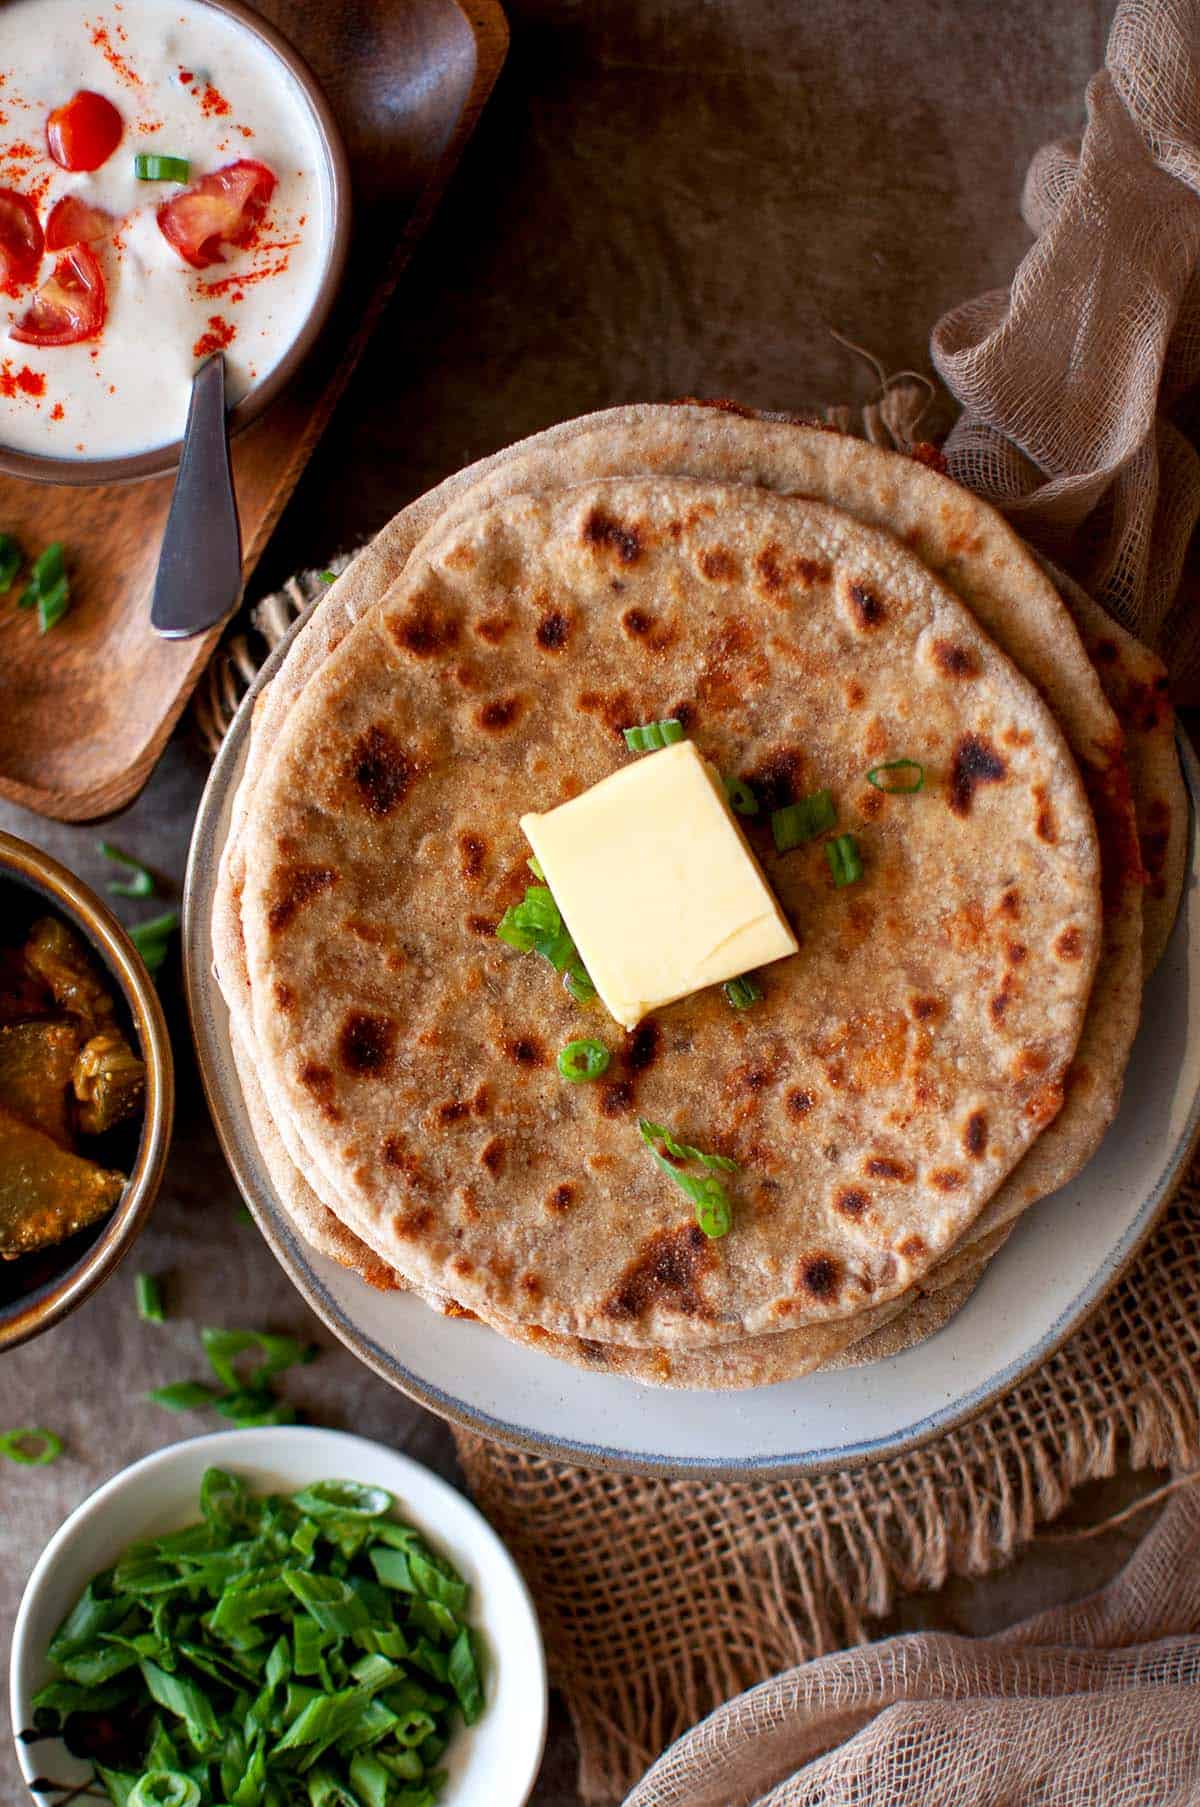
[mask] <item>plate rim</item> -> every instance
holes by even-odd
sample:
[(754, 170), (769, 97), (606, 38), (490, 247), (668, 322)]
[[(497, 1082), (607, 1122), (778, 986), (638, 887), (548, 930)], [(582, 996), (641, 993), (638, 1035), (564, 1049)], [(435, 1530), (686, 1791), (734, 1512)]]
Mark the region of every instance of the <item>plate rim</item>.
[[(212, 766), (193, 824), (182, 897), (182, 936), (185, 995), (202, 1087), (220, 1146), (237, 1185), (271, 1251), (310, 1309), (354, 1355), (388, 1384), (453, 1426), (520, 1452), (578, 1467), (655, 1477), (733, 1480), (786, 1478), (851, 1470), (912, 1452), (974, 1420), (1053, 1357), (1126, 1274), (1176, 1194), (1200, 1142), (1200, 1088), (1191, 1101), (1185, 1125), (1134, 1220), (1070, 1303), (1030, 1350), (978, 1385), (890, 1435), (781, 1456), (713, 1461), (705, 1457), (639, 1455), (611, 1446), (543, 1435), (483, 1412), (411, 1372), (348, 1319), (310, 1264), (273, 1198), (260, 1199), (241, 1146), (239, 1130), (217, 1078), (222, 1064), (208, 988), (216, 985), (208, 924), (198, 902), (202, 869), (214, 874), (225, 843), (218, 828), (230, 782), (237, 773), (257, 698), (276, 674), (321, 600), (312, 601), (269, 655), (240, 704)], [(1175, 739), (1190, 808), (1185, 876), (1193, 871), (1200, 800), (1200, 760), (1177, 721)]]

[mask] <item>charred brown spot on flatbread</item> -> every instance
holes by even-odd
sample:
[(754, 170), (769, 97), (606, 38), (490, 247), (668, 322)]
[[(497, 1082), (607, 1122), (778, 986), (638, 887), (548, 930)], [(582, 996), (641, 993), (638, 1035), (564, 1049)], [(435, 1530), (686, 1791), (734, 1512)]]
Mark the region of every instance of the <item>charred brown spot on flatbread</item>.
[(1068, 925), (1058, 936), (1053, 944), (1055, 956), (1061, 961), (1072, 962), (1081, 960), (1084, 950), (1084, 938), (1081, 931), (1077, 925)]
[(950, 779), (950, 807), (957, 816), (966, 817), (971, 809), (976, 790), (982, 785), (1002, 782), (1006, 778), (1007, 768), (1002, 758), (981, 733), (967, 733), (960, 737), (954, 748)]
[(472, 935), (480, 937), (494, 937), (498, 919), (479, 914), (469, 914), (466, 919), (466, 923), (468, 930)]
[(334, 1086), (334, 1076), (330, 1068), (320, 1063), (308, 1061), (302, 1064), (297, 1075), (299, 1082), (315, 1100), (323, 1116), (332, 1123), (340, 1123), (344, 1118), (340, 1108), (332, 1102)]
[(1020, 892), (1014, 887), (1009, 887), (1003, 894), (997, 906), (997, 913), (1009, 920), (1018, 920), (1021, 912)]
[(403, 1239), (415, 1241), (425, 1236), (434, 1224), (435, 1214), (430, 1206), (421, 1205), (416, 1210), (397, 1215), (393, 1221), (395, 1234)]
[(432, 658), (444, 654), (458, 644), (460, 629), (459, 618), (430, 596), (418, 596), (407, 613), (392, 623), (391, 631), (398, 648), (418, 659)]
[(526, 1035), (509, 1039), (504, 1044), (504, 1052), (509, 1061), (520, 1067), (529, 1068), (543, 1067), (546, 1063), (546, 1055), (541, 1043), (533, 1036)]
[(762, 811), (775, 811), (796, 801), (805, 764), (804, 753), (798, 748), (785, 746), (774, 750), (762, 759), (745, 777), (757, 795)]
[(513, 626), (513, 621), (510, 616), (500, 613), (491, 613), (474, 622), (474, 631), (478, 637), (493, 646), (499, 645), (507, 635)]
[(632, 1109), (635, 1096), (635, 1087), (633, 1082), (625, 1077), (614, 1081), (604, 1083), (599, 1089), (597, 1101), (601, 1114), (609, 1118), (614, 1118), (622, 1115)]
[(487, 851), (487, 841), (475, 831), (466, 830), (459, 833), (458, 840), (460, 859), (460, 870), (464, 878), (473, 879), (479, 876), (483, 870)]
[(484, 1146), (479, 1155), (479, 1161), (494, 1177), (503, 1170), (507, 1152), (507, 1143), (502, 1136), (493, 1136)]
[(640, 1074), (650, 1069), (658, 1059), (662, 1050), (662, 1033), (660, 1025), (653, 1019), (646, 1019), (628, 1034), (621, 1055), (622, 1064), (631, 1074)]
[(1101, 897), (1106, 910), (1114, 908), (1128, 887), (1137, 885), (1144, 876), (1123, 741), (1122, 737), (1106, 747), (1102, 766), (1090, 761), (1081, 766), (1080, 773), (1094, 817), (1099, 844), (1101, 872)]
[(937, 669), (948, 678), (967, 681), (978, 677), (981, 668), (978, 656), (973, 648), (942, 639), (933, 642), (930, 650), (932, 661)]
[(925, 1240), (918, 1235), (913, 1234), (897, 1245), (896, 1253), (904, 1260), (910, 1264), (919, 1260), (925, 1254), (927, 1246)]
[(608, 693), (592, 690), (580, 692), (576, 700), (580, 712), (598, 717), (616, 738), (623, 738), (623, 728), (636, 724), (643, 719), (629, 693), (623, 689)]
[(295, 1000), (295, 995), (291, 986), (281, 981), (276, 981), (273, 988), (276, 1006), (282, 1013), (287, 1014), (294, 1008)]
[(546, 1211), (552, 1215), (564, 1215), (570, 1210), (575, 1200), (576, 1188), (569, 1182), (562, 1182), (551, 1190), (545, 1201)]
[(973, 1159), (981, 1159), (986, 1152), (989, 1132), (987, 1114), (982, 1110), (976, 1110), (969, 1114), (964, 1124), (962, 1141), (964, 1150)]
[(1170, 721), (1173, 714), (1168, 675), (1164, 672), (1149, 682), (1131, 679), (1124, 685), (1117, 709), (1119, 719), (1129, 731), (1143, 735), (1150, 735)]
[(339, 874), (333, 868), (309, 866), (284, 868), (276, 874), (276, 895), (267, 912), (267, 927), (274, 935), (282, 932), (306, 903), (338, 882)]
[(702, 1292), (703, 1279), (718, 1265), (709, 1238), (694, 1224), (657, 1231), (643, 1242), (600, 1308), (602, 1315), (617, 1321), (636, 1321), (657, 1306), (666, 1307), (688, 1317), (706, 1319), (712, 1317)]
[(957, 1169), (947, 1168), (940, 1168), (932, 1171), (929, 1175), (929, 1182), (937, 1190), (943, 1192), (951, 1192), (961, 1189), (965, 1182), (964, 1174)]
[(817, 1253), (803, 1258), (797, 1267), (795, 1283), (798, 1289), (821, 1301), (828, 1301), (836, 1298), (840, 1292), (843, 1278), (842, 1263), (831, 1254)]
[(873, 787), (867, 786), (854, 800), (855, 806), (860, 816), (869, 821), (874, 821), (884, 812), (886, 805), (886, 794)]
[(1005, 972), (998, 988), (988, 1001), (988, 1013), (994, 1025), (999, 1028), (1004, 1021), (1015, 994), (1016, 989), (1011, 970)]
[(1006, 964), (1013, 967), (1021, 965), (1027, 960), (1029, 950), (1025, 944), (1011, 940), (1005, 942), (1003, 946), (1003, 956)]
[(546, 612), (539, 621), (536, 633), (537, 644), (545, 651), (556, 653), (562, 651), (567, 645), (570, 633), (570, 618), (559, 609), (551, 609)]
[(628, 608), (621, 616), (622, 629), (626, 636), (643, 650), (655, 653), (665, 652), (673, 646), (677, 638), (676, 628), (643, 608)]
[(785, 1103), (788, 1114), (797, 1119), (802, 1119), (813, 1109), (814, 1099), (811, 1091), (798, 1087), (790, 1089), (786, 1096)]
[(344, 1020), (338, 1039), (338, 1051), (343, 1068), (355, 1077), (377, 1078), (383, 1075), (390, 1065), (397, 1036), (397, 1025), (390, 1017), (354, 1010)]
[(486, 703), (478, 712), (476, 718), (478, 725), (487, 732), (496, 733), (506, 732), (516, 725), (523, 711), (523, 701), (517, 696), (511, 695), (503, 698), (495, 698)]
[(377, 819), (386, 817), (405, 800), (418, 769), (417, 763), (405, 753), (388, 729), (377, 724), (368, 728), (354, 743), (349, 768), (351, 781), (360, 801), (368, 814)]
[(601, 507), (595, 507), (589, 511), (583, 525), (582, 540), (588, 546), (613, 553), (622, 564), (633, 565), (640, 559), (644, 549), (642, 537), (637, 525), (623, 523)]
[(1171, 807), (1165, 799), (1157, 797), (1150, 800), (1145, 812), (1145, 820), (1140, 833), (1140, 847), (1148, 888), (1154, 897), (1161, 898), (1166, 895), (1166, 862), (1171, 840)]
[(869, 632), (882, 626), (888, 618), (888, 609), (881, 597), (862, 583), (851, 581), (845, 585), (844, 596), (847, 615), (853, 627), (859, 632)]
[(725, 548), (717, 546), (702, 549), (697, 553), (696, 560), (698, 568), (705, 579), (715, 583), (728, 583), (736, 581), (741, 576), (741, 566), (737, 558)]
[(915, 1169), (911, 1161), (897, 1157), (876, 1154), (867, 1156), (864, 1161), (863, 1170), (866, 1177), (894, 1183), (911, 1183), (915, 1178)]
[(470, 1117), (471, 1113), (471, 1105), (469, 1101), (461, 1098), (455, 1098), (441, 1102), (436, 1111), (436, 1120), (445, 1127)]
[(844, 1187), (833, 1196), (833, 1208), (841, 1215), (853, 1221), (861, 1219), (870, 1209), (870, 1197), (868, 1193), (857, 1187)]
[(1055, 813), (1043, 785), (1036, 784), (1031, 788), (1035, 806), (1035, 833), (1038, 839), (1051, 846), (1058, 844), (1058, 829)]

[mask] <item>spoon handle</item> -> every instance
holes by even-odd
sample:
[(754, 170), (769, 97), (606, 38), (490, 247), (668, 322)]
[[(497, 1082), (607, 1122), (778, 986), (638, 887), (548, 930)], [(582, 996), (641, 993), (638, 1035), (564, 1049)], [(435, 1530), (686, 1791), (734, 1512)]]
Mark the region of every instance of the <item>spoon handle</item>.
[(201, 365), (194, 377), (182, 452), (160, 554), (151, 611), (151, 628), (165, 638), (185, 638), (207, 631), (223, 621), (237, 604), (241, 589), (241, 536), (230, 462), (225, 406), (225, 363), (220, 352)]

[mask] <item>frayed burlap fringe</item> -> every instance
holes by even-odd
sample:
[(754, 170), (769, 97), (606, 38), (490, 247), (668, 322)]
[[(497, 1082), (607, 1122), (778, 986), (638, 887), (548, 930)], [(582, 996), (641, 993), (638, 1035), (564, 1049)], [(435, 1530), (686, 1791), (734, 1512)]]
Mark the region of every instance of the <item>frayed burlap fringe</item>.
[(1195, 448), (1200, 342), (1200, 0), (1121, 0), (1109, 38), (1105, 66), (1087, 86), (1087, 124), (1080, 140), (1048, 144), (1032, 159), (1022, 197), (1023, 218), (1037, 237), (1007, 289), (988, 292), (951, 309), (934, 328), (931, 353), (939, 373), (964, 410), (945, 447), (950, 474), (1003, 510), (1033, 545), (1064, 568), (1129, 629), (1164, 656), (1181, 700), (1200, 699), (1200, 556), (1193, 533), (1200, 514), (1200, 457)]
[(459, 1453), (474, 1495), (521, 1563), (537, 1597), (554, 1680), (566, 1693), (581, 1752), (580, 1791), (589, 1803), (618, 1801), (669, 1743), (729, 1697), (781, 1670), (864, 1639), (900, 1592), (939, 1587), (952, 1574), (980, 1575), (1004, 1565), (1085, 1482), (1113, 1475), (1118, 1466), (1193, 1468), (1200, 1462), (1200, 1168), (1173, 1203), (1134, 1266), (1095, 1317), (1034, 1375), (972, 1423), (907, 1454), (863, 1469), (789, 1481), (726, 1483), (629, 1477), (565, 1467), (460, 1434)]

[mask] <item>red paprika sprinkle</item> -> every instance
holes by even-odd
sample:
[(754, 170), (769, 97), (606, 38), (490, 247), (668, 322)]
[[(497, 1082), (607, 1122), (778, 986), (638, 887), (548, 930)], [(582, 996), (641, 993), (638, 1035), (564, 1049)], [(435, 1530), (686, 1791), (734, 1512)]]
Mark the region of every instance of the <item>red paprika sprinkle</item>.
[(236, 335), (236, 328), (229, 324), (220, 314), (209, 316), (208, 326), (209, 330), (198, 338), (193, 347), (193, 357), (203, 358), (225, 349), (232, 343)]

